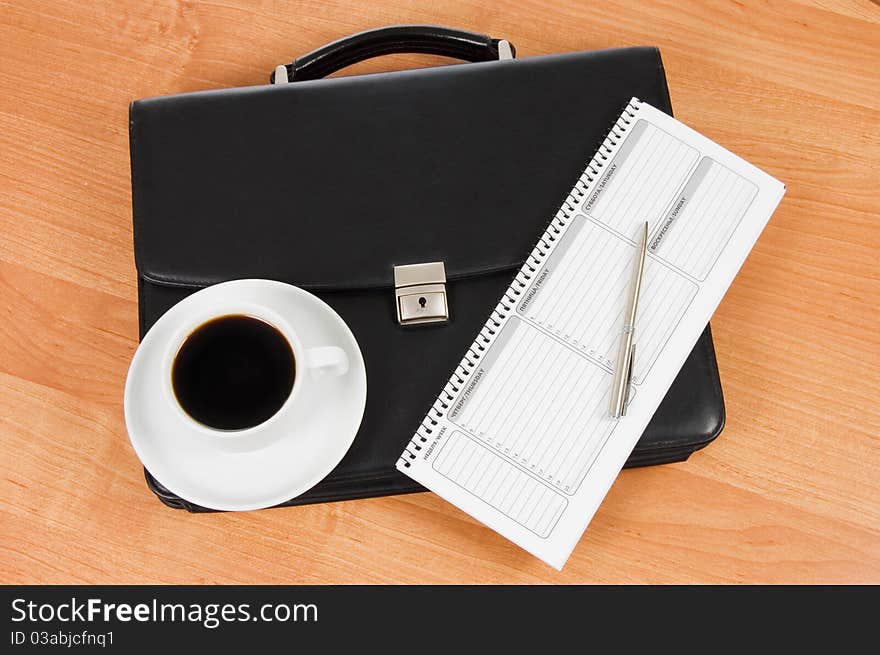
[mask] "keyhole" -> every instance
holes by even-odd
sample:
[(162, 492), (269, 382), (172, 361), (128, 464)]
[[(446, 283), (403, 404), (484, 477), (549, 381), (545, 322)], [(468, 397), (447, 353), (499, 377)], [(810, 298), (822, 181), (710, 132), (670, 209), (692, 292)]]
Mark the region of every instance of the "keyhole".
[(419, 303), (422, 309), (424, 309), (426, 305), (427, 301), (425, 297), (420, 297), (418, 300)]

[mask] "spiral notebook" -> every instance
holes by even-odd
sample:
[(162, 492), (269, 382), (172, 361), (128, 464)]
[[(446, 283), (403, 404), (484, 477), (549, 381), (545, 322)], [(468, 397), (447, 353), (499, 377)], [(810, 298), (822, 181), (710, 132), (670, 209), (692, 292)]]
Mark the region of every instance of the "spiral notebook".
[[(623, 111), (462, 360), (396, 464), (398, 469), (552, 566), (561, 569), (664, 396), (686, 358), (783, 195), (785, 185), (652, 106), (633, 98)], [(635, 355), (626, 416), (611, 419), (609, 405), (614, 363), (636, 248), (636, 230), (648, 220), (647, 256), (638, 312)]]

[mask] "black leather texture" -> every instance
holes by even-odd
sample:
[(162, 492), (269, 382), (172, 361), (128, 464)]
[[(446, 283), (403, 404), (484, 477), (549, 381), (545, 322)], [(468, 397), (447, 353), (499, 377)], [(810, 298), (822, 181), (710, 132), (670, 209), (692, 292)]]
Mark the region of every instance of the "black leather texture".
[[(350, 326), (364, 353), (368, 379), (368, 402), (362, 425), (347, 456), (325, 480), (287, 505), (423, 490), (419, 485), (395, 470), (395, 462), (466, 349), (630, 97), (634, 96), (672, 113), (659, 51), (647, 47), (573, 53), (160, 97), (132, 102), (130, 122), (134, 230), (141, 337), (169, 307), (201, 287), (231, 279), (253, 277), (276, 279), (303, 287), (329, 303)], [(628, 466), (680, 461), (719, 435), (724, 423), (724, 407), (711, 336), (707, 326), (632, 455)], [(451, 319), (448, 324), (403, 328), (396, 323), (392, 266), (437, 260), (446, 261)], [(147, 474), (148, 484), (167, 505), (201, 511), (175, 496)]]
[[(428, 25), (399, 25), (379, 28), (362, 32), (342, 38), (298, 58), (286, 66), (289, 82), (322, 78), (352, 64), (377, 56), (399, 53), (418, 53), (444, 56), (472, 62), (498, 60), (498, 40), (482, 34), (440, 26)], [(515, 55), (515, 49), (511, 43), (511, 50)]]

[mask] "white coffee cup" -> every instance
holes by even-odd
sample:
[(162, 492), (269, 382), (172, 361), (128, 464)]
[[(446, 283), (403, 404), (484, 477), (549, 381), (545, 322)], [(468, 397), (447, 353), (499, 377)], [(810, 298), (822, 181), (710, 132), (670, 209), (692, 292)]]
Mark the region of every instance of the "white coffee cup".
[[(349, 370), (348, 356), (342, 348), (336, 346), (304, 347), (293, 326), (271, 307), (258, 302), (232, 302), (216, 304), (208, 310), (188, 317), (169, 341), (162, 360), (161, 373), (163, 393), (169, 410), (203, 436), (216, 440), (224, 448), (232, 450), (245, 450), (262, 446), (281, 435), (275, 427), (296, 412), (302, 410), (302, 399), (308, 396), (307, 388), (317, 384), (322, 376), (344, 376)], [(271, 417), (256, 425), (238, 430), (223, 430), (206, 425), (193, 418), (180, 404), (174, 392), (172, 375), (176, 357), (187, 338), (200, 327), (223, 316), (248, 316), (261, 320), (275, 328), (287, 341), (294, 356), (295, 372), (293, 383), (290, 393), (280, 408)]]

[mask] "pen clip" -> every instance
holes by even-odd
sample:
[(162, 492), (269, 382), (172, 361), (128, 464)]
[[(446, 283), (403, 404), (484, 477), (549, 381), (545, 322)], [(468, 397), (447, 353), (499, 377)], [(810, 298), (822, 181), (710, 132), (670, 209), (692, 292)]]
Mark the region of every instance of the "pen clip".
[(624, 381), (625, 388), (624, 405), (623, 411), (625, 412), (626, 407), (630, 401), (631, 383), (636, 345), (634, 342), (631, 347), (628, 369), (625, 376)]

